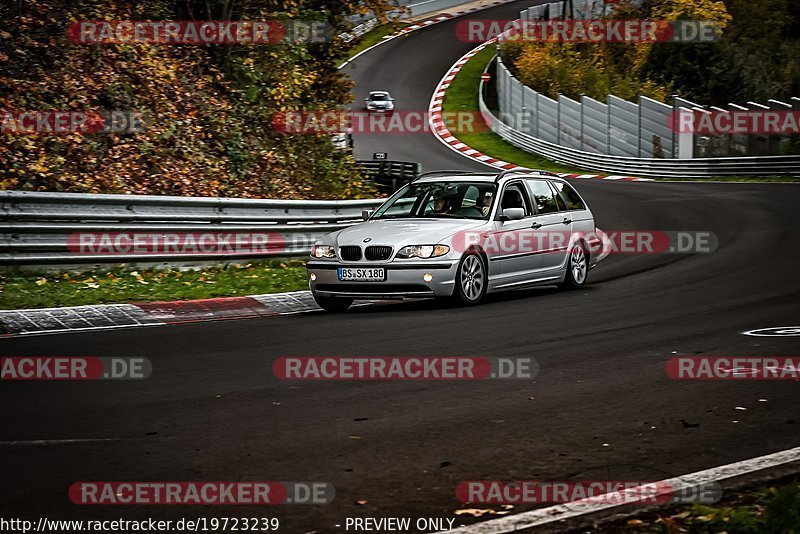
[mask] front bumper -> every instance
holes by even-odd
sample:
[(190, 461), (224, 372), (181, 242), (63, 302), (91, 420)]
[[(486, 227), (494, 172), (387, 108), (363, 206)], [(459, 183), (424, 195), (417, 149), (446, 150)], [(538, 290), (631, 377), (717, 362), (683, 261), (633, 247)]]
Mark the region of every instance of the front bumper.
[[(442, 261), (374, 262), (358, 262), (350, 263), (331, 261), (314, 261), (307, 262), (307, 271), (309, 275), (309, 287), (313, 293), (322, 296), (344, 296), (360, 299), (390, 299), (452, 296), (458, 261), (452, 260)], [(386, 268), (386, 280), (379, 282), (362, 282), (340, 281), (338, 275), (338, 267)], [(426, 273), (432, 276), (431, 282), (426, 282), (423, 277)], [(311, 279), (313, 273), (315, 280)]]

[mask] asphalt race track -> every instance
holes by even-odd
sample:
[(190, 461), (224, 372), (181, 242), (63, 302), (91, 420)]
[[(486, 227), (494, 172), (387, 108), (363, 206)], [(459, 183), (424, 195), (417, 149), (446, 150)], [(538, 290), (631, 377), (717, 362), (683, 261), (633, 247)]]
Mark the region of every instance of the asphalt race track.
[[(4, 382), (0, 390), (0, 451), (5, 462), (0, 500), (3, 516), (50, 519), (224, 517), (279, 517), (282, 533), (343, 532), (346, 516), (456, 517), (455, 486), (462, 480), (552, 478), (661, 479), (797, 446), (800, 435), (797, 382), (690, 382), (669, 380), (663, 367), (674, 355), (785, 356), (797, 354), (797, 337), (750, 337), (742, 331), (798, 324), (800, 186), (792, 184), (627, 183), (575, 180), (603, 230), (690, 230), (715, 232), (720, 245), (712, 255), (611, 255), (592, 271), (584, 291), (562, 293), (550, 288), (497, 295), (478, 308), (451, 308), (430, 300), (357, 308), (343, 315), (313, 313), (263, 319), (2, 339), (2, 355), (143, 356), (153, 361), (153, 375), (145, 381), (67, 382)], [(335, 503), (326, 506), (234, 507), (78, 507), (67, 499), (67, 488), (75, 481), (134, 481), (235, 480), (328, 481), (336, 487)], [(280, 356), (534, 356), (541, 367), (536, 380), (437, 382), (281, 382), (272, 375), (272, 362)], [(356, 103), (371, 89), (392, 90), (400, 109), (424, 110), (443, 71), (473, 45), (454, 39), (454, 20), (394, 40), (364, 55), (346, 68), (357, 82)], [(409, 135), (390, 140), (356, 138), (358, 149), (368, 152), (389, 146), (390, 159), (421, 160), (426, 168), (480, 168), (426, 135)], [(512, 18), (528, 1), (480, 12), (475, 18)], [(460, 515), (456, 525), (477, 521)]]

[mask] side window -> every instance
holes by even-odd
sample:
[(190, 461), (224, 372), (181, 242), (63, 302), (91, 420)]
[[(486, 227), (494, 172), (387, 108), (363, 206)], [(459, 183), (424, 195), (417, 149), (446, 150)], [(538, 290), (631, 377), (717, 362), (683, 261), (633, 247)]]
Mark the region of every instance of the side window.
[(533, 200), (539, 214), (553, 213), (559, 211), (559, 208), (553, 191), (545, 180), (528, 180), (528, 183), (532, 192)]
[(555, 181), (551, 182), (566, 204), (566, 208), (569, 210), (584, 210), (586, 208), (577, 192), (567, 183)]
[(514, 208), (522, 208), (525, 210), (526, 216), (530, 216), (532, 212), (527, 195), (524, 190), (521, 183), (514, 183), (507, 186), (504, 190), (500, 208), (502, 214), (503, 209)]

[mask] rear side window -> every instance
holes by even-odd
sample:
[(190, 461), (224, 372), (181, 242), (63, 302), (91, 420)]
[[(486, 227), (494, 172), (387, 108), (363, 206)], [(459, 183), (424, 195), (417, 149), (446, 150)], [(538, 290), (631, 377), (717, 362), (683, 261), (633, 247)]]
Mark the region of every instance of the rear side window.
[(533, 196), (533, 200), (539, 214), (553, 213), (559, 211), (553, 191), (545, 180), (527, 180)]
[(560, 196), (564, 201), (568, 210), (582, 210), (586, 209), (585, 205), (578, 194), (568, 183), (554, 181), (551, 182), (560, 195)]

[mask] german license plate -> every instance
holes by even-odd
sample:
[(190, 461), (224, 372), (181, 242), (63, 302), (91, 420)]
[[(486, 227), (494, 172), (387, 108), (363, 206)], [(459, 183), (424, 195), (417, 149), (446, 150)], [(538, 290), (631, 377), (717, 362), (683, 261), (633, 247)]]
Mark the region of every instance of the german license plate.
[(370, 282), (385, 281), (385, 268), (344, 268), (340, 267), (338, 270), (338, 279), (341, 281), (357, 281)]

